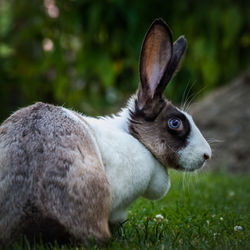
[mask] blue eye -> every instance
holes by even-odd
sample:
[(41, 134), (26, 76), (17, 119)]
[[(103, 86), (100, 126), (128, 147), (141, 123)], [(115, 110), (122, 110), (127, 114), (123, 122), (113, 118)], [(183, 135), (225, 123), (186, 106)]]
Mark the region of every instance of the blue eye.
[(175, 129), (175, 130), (183, 128), (182, 127), (182, 121), (180, 119), (176, 118), (173, 118), (169, 120), (168, 123), (168, 124), (171, 129)]

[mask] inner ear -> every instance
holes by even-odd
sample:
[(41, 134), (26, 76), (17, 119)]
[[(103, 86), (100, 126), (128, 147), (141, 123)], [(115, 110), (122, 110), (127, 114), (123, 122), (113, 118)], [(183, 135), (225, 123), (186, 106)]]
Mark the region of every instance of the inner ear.
[(141, 82), (140, 91), (143, 93), (140, 93), (140, 98), (142, 102), (145, 102), (149, 99), (153, 99), (156, 92), (157, 87), (161, 81), (170, 61), (171, 61), (173, 48), (172, 37), (171, 32), (166, 23), (161, 19), (156, 19), (151, 26), (145, 37), (142, 47), (140, 59), (140, 78)]

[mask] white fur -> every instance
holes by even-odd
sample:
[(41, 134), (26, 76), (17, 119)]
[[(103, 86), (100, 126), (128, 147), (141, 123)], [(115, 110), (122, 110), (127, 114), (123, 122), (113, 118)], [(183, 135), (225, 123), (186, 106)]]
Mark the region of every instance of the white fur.
[[(158, 199), (164, 196), (170, 188), (170, 182), (167, 171), (140, 142), (128, 133), (128, 123), (129, 111), (127, 107), (121, 111), (117, 116), (101, 118), (98, 119), (89, 117), (82, 116), (82, 117), (94, 131), (96, 140), (108, 180), (111, 186), (112, 200), (110, 215), (109, 221), (113, 223), (122, 221), (126, 219), (126, 210), (129, 205), (140, 196), (143, 196), (150, 199)], [(72, 111), (64, 109), (67, 114), (73, 119), (81, 121)], [(131, 101), (129, 105), (133, 105)], [(86, 129), (86, 124), (83, 128)]]
[(211, 158), (212, 153), (209, 145), (195, 124), (191, 116), (185, 112), (181, 111), (181, 112), (185, 114), (185, 115), (189, 121), (191, 129), (190, 134), (188, 138), (188, 142), (186, 147), (178, 152), (179, 156), (179, 162), (182, 167), (186, 170), (190, 170), (191, 171), (199, 168), (204, 165), (205, 160), (204, 158), (204, 154), (206, 154)]

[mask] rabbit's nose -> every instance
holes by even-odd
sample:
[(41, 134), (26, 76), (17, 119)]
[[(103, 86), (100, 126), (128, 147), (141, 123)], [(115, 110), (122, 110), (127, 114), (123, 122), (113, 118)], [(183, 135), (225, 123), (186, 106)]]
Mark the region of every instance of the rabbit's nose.
[(205, 153), (204, 153), (203, 157), (205, 161), (206, 160), (210, 159), (210, 158), (209, 154)]

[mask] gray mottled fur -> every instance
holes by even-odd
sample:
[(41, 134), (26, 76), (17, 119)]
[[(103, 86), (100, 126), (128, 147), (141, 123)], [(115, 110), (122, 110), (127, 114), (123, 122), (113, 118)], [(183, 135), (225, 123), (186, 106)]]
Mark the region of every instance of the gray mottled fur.
[(90, 136), (87, 131), (83, 130), (79, 123), (69, 118), (65, 113), (62, 108), (42, 103), (37, 103), (26, 108), (21, 109), (8, 118), (0, 127), (0, 242), (4, 244), (17, 238), (21, 232), (25, 232), (29, 235), (36, 232), (57, 233), (59, 235), (50, 235), (56, 239), (68, 237), (76, 241), (83, 242), (93, 238), (100, 242), (105, 241), (110, 237), (108, 226), (108, 218), (110, 203), (110, 194), (109, 185), (102, 166), (96, 153)]

